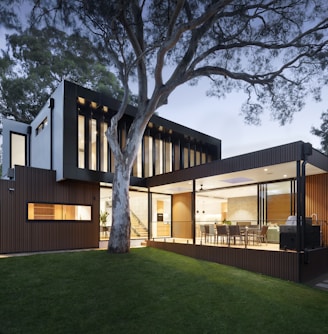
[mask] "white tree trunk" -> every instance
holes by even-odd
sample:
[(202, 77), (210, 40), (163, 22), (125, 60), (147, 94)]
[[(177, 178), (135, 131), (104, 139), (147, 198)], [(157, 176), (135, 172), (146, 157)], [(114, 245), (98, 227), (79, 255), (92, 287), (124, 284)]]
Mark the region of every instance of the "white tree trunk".
[(125, 253), (129, 252), (130, 246), (130, 231), (131, 225), (130, 218), (129, 195), (130, 172), (129, 168), (120, 164), (116, 164), (115, 168), (115, 172), (113, 181), (112, 202), (112, 222), (111, 233), (110, 238), (108, 244), (108, 252), (113, 253)]

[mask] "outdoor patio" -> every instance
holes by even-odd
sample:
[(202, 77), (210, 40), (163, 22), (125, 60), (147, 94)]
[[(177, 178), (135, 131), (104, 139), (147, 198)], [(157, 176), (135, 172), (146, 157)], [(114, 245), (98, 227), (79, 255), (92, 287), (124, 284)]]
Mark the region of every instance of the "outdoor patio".
[[(217, 247), (230, 248), (242, 248), (253, 249), (273, 251), (280, 251), (279, 246), (279, 244), (275, 243), (254, 243), (250, 242), (246, 246), (244, 242), (230, 243), (230, 245), (225, 242), (225, 243), (221, 242), (217, 243), (216, 241), (210, 241), (204, 242), (199, 236), (196, 240), (195, 244), (198, 245)], [(161, 238), (156, 238), (152, 239), (152, 241), (161, 242), (173, 243), (184, 244), (193, 244), (193, 240), (192, 239), (184, 238), (180, 238), (165, 237)]]
[(200, 244), (200, 238), (196, 240), (196, 244), (193, 244), (191, 239), (163, 238), (164, 239), (148, 240), (146, 246), (157, 248), (202, 260), (210, 261), (266, 275), (296, 282), (307, 282), (327, 272), (328, 272), (328, 248), (322, 247), (298, 252), (294, 250), (280, 250), (280, 244), (263, 243), (255, 245), (251, 244), (247, 245), (241, 243), (226, 245), (228, 244), (218, 244), (214, 242)]

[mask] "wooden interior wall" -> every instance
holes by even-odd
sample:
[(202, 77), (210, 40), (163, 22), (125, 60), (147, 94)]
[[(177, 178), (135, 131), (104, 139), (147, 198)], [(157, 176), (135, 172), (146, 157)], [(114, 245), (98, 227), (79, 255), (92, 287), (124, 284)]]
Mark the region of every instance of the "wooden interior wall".
[(291, 201), (290, 194), (282, 194), (280, 195), (272, 195), (268, 196), (267, 205), (267, 221), (270, 222), (278, 224), (285, 224), (286, 221), (288, 217), (291, 213)]
[(192, 209), (192, 193), (185, 193), (173, 195), (172, 200), (172, 236), (178, 238), (192, 238), (192, 215), (191, 217)]
[(321, 226), (322, 236), (324, 246), (328, 247), (328, 185), (328, 173), (316, 175), (306, 177), (306, 217), (313, 217), (313, 223), (316, 223), (316, 216), (318, 221)]
[[(84, 183), (73, 181), (68, 181), (56, 182), (55, 172), (41, 169), (22, 167), (19, 166), (15, 168), (15, 181), (0, 180), (0, 253), (28, 252), (52, 250), (91, 248), (99, 247), (99, 207), (100, 197), (99, 184), (95, 183)], [(92, 222), (64, 221), (27, 221), (27, 202), (35, 202), (58, 203), (88, 205), (92, 205)]]

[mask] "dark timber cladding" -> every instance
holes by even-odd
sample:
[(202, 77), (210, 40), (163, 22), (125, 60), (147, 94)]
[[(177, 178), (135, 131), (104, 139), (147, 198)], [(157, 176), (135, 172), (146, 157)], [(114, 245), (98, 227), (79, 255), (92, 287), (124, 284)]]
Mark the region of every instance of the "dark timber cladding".
[[(68, 179), (82, 180), (94, 182), (100, 181), (112, 183), (112, 175), (115, 171), (114, 158), (110, 147), (100, 134), (110, 123), (113, 116), (117, 111), (120, 105), (118, 101), (107, 96), (84, 88), (69, 82), (65, 81), (64, 86), (64, 110), (63, 115), (64, 119), (63, 150), (63, 175), (57, 174), (57, 180)], [(132, 170), (132, 176), (139, 179), (174, 170), (185, 169), (192, 166), (207, 163), (214, 160), (221, 159), (221, 140), (188, 128), (155, 115), (153, 115), (147, 125), (140, 148), (140, 155), (138, 155)], [(121, 147), (125, 146), (128, 133), (132, 123), (137, 114), (137, 109), (129, 104), (124, 115), (118, 123), (118, 141)], [(90, 136), (92, 126), (98, 129), (91, 145)], [(80, 133), (82, 140), (78, 141), (77, 133)], [(131, 184), (135, 185), (136, 179), (131, 179)], [(95, 161), (90, 160), (90, 156), (95, 156)], [(80, 154), (76, 154), (78, 147)]]
[(322, 274), (327, 272), (328, 268), (328, 248), (322, 248), (311, 250), (306, 254), (302, 253), (283, 251), (271, 251), (240, 248), (226, 247), (216, 247), (210, 246), (159, 242), (148, 240), (147, 245), (151, 247), (161, 249), (198, 259), (235, 267), (246, 270), (286, 280), (297, 282), (307, 282)]
[[(99, 229), (99, 184), (70, 181), (55, 182), (55, 171), (15, 166), (15, 180), (8, 181), (4, 179), (0, 184), (0, 192), (2, 205), (0, 215), (1, 222), (0, 241), (0, 253), (30, 252), (35, 251), (89, 248), (97, 248), (99, 245), (98, 237)], [(87, 205), (91, 207), (92, 221), (27, 221), (27, 202), (42, 203), (71, 204)]]

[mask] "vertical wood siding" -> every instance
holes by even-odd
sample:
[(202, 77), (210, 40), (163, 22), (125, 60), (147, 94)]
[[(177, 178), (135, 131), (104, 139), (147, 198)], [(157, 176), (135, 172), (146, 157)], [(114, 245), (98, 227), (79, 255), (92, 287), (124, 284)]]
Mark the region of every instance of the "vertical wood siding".
[[(83, 248), (94, 248), (99, 246), (99, 184), (95, 183), (87, 183), (72, 181), (68, 181), (56, 182), (55, 172), (41, 169), (21, 167), (15, 167), (15, 181), (0, 180), (0, 253), (29, 252), (51, 250), (76, 249)], [(68, 204), (92, 205), (92, 222), (44, 221), (27, 222), (27, 202), (38, 202)]]
[(171, 243), (152, 241), (147, 242), (148, 246), (173, 252), (200, 260), (204, 260), (235, 267), (253, 272), (259, 273), (273, 277), (296, 282), (304, 282), (312, 279), (323, 273), (327, 272), (328, 268), (328, 249), (324, 248), (316, 250), (311, 250), (307, 256), (307, 260), (305, 262), (304, 253), (300, 253), (285, 251), (274, 251), (247, 249), (228, 247), (220, 247), (197, 245)]
[[(321, 225), (321, 230), (322, 242), (323, 246), (328, 247), (328, 173), (310, 176), (306, 177), (306, 216), (311, 217), (312, 214), (316, 214), (318, 221), (317, 223)], [(314, 225), (316, 223), (315, 216), (312, 216)]]

